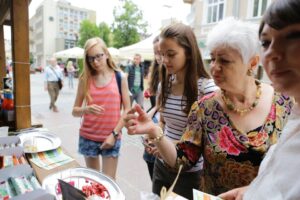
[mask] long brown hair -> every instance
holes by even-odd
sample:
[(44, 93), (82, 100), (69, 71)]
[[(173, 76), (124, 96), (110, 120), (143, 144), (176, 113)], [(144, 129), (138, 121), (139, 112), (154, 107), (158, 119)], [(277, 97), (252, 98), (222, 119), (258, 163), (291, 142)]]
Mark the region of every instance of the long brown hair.
[[(151, 94), (155, 95), (158, 87), (160, 77), (159, 76), (160, 66), (156, 59), (155, 57), (150, 67), (150, 72), (149, 87)], [(159, 36), (156, 36), (153, 41), (153, 45), (154, 45), (159, 42)]]
[(112, 69), (115, 71), (120, 71), (120, 69), (114, 62), (109, 52), (105, 43), (102, 39), (98, 37), (93, 37), (95, 38), (88, 39), (85, 44), (84, 49), (84, 54), (83, 71), (81, 75), (80, 76), (80, 80), (83, 81), (84, 88), (85, 100), (89, 101), (92, 100), (92, 99), (89, 93), (89, 83), (91, 80), (91, 78), (97, 74), (97, 71), (91, 66), (89, 62), (87, 62), (87, 53), (90, 49), (96, 45), (100, 45), (104, 52), (107, 56), (107, 65)]
[[(166, 39), (166, 38), (175, 40), (179, 46), (185, 49), (186, 62), (185, 60), (186, 73), (184, 79), (184, 90), (182, 95), (186, 97), (187, 103), (183, 110), (184, 112), (188, 114), (193, 103), (197, 101), (198, 95), (198, 86), (197, 82), (200, 77), (209, 78), (209, 75), (205, 69), (197, 42), (195, 35), (192, 29), (188, 26), (181, 23), (178, 23), (171, 25), (162, 30), (160, 37), (162, 39)], [(161, 92), (158, 99), (158, 104), (162, 110), (165, 107), (166, 101), (171, 90), (172, 84), (172, 75), (168, 75), (165, 67), (161, 67)], [(181, 102), (182, 108), (183, 106)]]

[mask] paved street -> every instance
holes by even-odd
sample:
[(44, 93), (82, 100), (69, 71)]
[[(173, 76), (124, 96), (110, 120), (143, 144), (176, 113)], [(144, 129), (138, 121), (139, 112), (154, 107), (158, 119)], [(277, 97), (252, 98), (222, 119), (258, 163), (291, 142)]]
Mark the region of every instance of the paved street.
[[(71, 114), (73, 104), (75, 99), (76, 89), (68, 89), (68, 81), (65, 77), (65, 85), (60, 93), (57, 104), (60, 113), (55, 113), (49, 110), (49, 98), (48, 94), (44, 89), (44, 74), (37, 73), (30, 76), (31, 88), (31, 114), (35, 120), (36, 119), (43, 124), (43, 127), (47, 128), (61, 138), (63, 147), (79, 162), (81, 166), (85, 166), (83, 156), (77, 153), (77, 149), (80, 123), (80, 118), (74, 118)], [(143, 148), (141, 144), (139, 136), (128, 136), (124, 128), (121, 152), (118, 166), (117, 177), (117, 182), (128, 200), (140, 200), (140, 191), (151, 191), (151, 181), (148, 174), (147, 167), (142, 158)], [(145, 100), (145, 108), (149, 107), (149, 101)], [(77, 89), (77, 79), (75, 79), (75, 85)]]

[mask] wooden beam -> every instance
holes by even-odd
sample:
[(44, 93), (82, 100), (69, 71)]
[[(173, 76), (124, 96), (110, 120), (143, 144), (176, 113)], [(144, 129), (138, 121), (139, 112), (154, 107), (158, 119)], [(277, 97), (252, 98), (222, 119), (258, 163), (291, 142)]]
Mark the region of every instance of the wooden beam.
[(4, 33), (4, 29), (3, 25), (0, 25), (0, 89), (3, 89), (3, 81), (2, 81), (3, 79), (6, 75), (6, 61), (5, 48)]
[(5, 20), (6, 20), (9, 15), (10, 7), (10, 1), (8, 0), (1, 0), (0, 3), (0, 25), (2, 25)]
[(29, 51), (29, 23), (28, 12), (29, 0), (11, 0), (11, 4), (12, 38), (12, 55), (13, 63), (14, 85), (14, 91), (15, 113), (15, 126), (16, 130), (27, 128), (31, 127), (31, 117), (30, 94), (30, 74)]

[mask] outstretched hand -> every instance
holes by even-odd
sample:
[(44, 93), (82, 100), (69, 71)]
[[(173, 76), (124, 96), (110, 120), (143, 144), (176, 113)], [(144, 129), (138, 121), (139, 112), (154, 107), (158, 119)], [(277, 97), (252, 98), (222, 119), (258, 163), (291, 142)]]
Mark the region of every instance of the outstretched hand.
[(137, 103), (127, 114), (124, 119), (125, 123), (125, 127), (127, 128), (128, 132), (128, 134), (132, 135), (137, 134), (148, 134), (154, 131), (156, 125), (153, 123), (150, 117), (149, 118), (147, 114)]
[(225, 200), (242, 200), (244, 195), (244, 194), (248, 188), (248, 186), (246, 186), (244, 187), (236, 188), (224, 193), (220, 194), (219, 197)]

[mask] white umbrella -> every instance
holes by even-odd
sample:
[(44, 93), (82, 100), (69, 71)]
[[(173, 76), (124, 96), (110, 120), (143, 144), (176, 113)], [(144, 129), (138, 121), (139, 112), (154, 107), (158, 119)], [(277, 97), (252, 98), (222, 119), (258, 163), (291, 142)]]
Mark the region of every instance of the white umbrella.
[(84, 49), (77, 47), (73, 47), (75, 48), (72, 48), (61, 51), (54, 53), (54, 57), (59, 58), (74, 58), (78, 59), (83, 58), (84, 50)]
[(113, 47), (109, 47), (108, 50), (110, 54), (113, 58), (118, 58), (120, 53), (119, 51), (120, 50)]
[(159, 35), (159, 32), (156, 32), (149, 37), (137, 43), (133, 44), (129, 46), (123, 47), (119, 49), (120, 53), (120, 57), (123, 58), (132, 59), (137, 52), (139, 54), (143, 57), (141, 58), (147, 60), (151, 60), (154, 58), (153, 45), (153, 41), (156, 36)]

